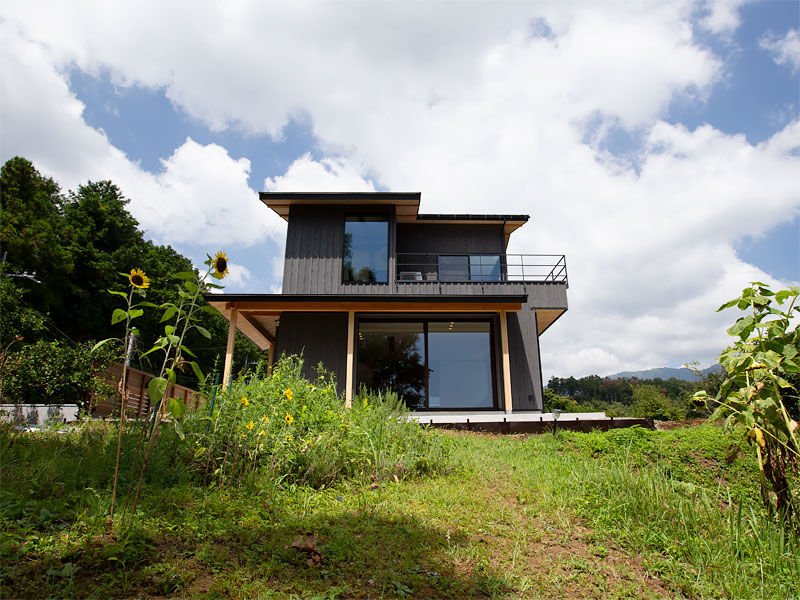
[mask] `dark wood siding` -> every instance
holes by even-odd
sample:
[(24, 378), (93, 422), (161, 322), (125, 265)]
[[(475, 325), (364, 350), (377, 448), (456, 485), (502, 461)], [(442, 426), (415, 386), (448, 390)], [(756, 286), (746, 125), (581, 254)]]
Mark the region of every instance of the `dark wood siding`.
[(470, 254), (503, 254), (505, 250), (503, 226), (498, 224), (449, 224), (445, 221), (437, 224), (407, 223), (398, 223), (397, 228), (397, 253)]
[[(393, 212), (387, 212), (386, 207), (366, 207), (355, 213), (352, 207), (334, 206), (291, 206), (284, 264), (283, 294), (382, 294), (391, 293), (395, 270), (394, 235), (395, 228)], [(388, 276), (389, 282), (382, 284), (345, 284), (342, 280), (342, 262), (345, 216), (356, 214), (386, 214), (389, 220), (389, 232), (388, 249), (389, 253)]]
[(534, 307), (529, 304), (523, 304), (522, 311), (518, 313), (514, 312), (507, 313), (512, 394), (512, 410), (542, 410), (543, 406), (541, 375), (536, 317)]
[(276, 356), (295, 354), (302, 354), (304, 359), (303, 374), (312, 381), (316, 376), (316, 367), (321, 362), (336, 376), (339, 393), (344, 393), (347, 349), (347, 331), (348, 317), (347, 313), (318, 313), (284, 312), (280, 317), (276, 347)]

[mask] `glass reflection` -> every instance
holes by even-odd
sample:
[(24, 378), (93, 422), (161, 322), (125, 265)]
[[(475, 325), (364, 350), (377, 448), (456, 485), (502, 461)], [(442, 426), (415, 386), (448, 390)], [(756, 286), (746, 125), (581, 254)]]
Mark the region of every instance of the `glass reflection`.
[(390, 389), (404, 399), (410, 409), (425, 408), (425, 387), (426, 381), (425, 362), (424, 327), (422, 323), (375, 323), (363, 322), (359, 324), (358, 343), (358, 385), (376, 391)]
[(388, 279), (388, 222), (385, 217), (360, 216), (358, 217), (346, 217), (343, 254), (343, 282), (371, 282), (386, 283)]

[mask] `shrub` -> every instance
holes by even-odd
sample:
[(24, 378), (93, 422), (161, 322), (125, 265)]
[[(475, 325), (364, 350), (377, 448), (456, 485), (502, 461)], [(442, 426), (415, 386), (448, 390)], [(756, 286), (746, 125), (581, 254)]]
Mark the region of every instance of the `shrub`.
[(362, 390), (348, 410), (337, 392), (334, 379), (320, 367), (316, 381), (308, 381), (301, 374), (302, 358), (283, 356), (273, 368), (270, 376), (260, 372), (233, 385), (231, 393), (220, 398), (211, 418), (193, 418), (185, 426), (197, 440), (197, 467), (206, 477), (213, 476), (219, 484), (238, 483), (259, 472), (317, 487), (328, 485), (344, 477), (371, 477), (378, 481), (434, 472), (446, 466), (448, 453), (444, 438), (409, 420), (403, 402), (394, 394), (373, 394)]
[(96, 377), (109, 365), (111, 358), (110, 352), (91, 354), (87, 348), (79, 345), (71, 345), (58, 341), (52, 342), (40, 341), (34, 344), (28, 345), (9, 355), (4, 368), (2, 384), (2, 393), (4, 398), (13, 403), (74, 404), (84, 414), (91, 412), (92, 397), (112, 394), (113, 389)]

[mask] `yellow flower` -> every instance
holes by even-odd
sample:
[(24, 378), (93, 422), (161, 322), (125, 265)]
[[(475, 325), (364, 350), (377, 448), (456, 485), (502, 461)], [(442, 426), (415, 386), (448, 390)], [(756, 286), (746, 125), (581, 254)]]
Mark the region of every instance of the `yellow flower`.
[(293, 393), (291, 389), (289, 388), (288, 387), (285, 391), (285, 395), (287, 399), (292, 400)]
[(294, 420), (293, 416), (291, 414), (287, 413), (286, 412), (285, 419), (286, 423), (288, 424), (292, 424)]
[(248, 431), (253, 429), (254, 427), (254, 422), (251, 420), (246, 426), (246, 427), (248, 430)]
[(217, 252), (212, 261), (213, 272), (210, 274), (217, 279), (222, 279), (229, 273), (228, 268), (228, 260), (226, 254), (223, 252)]
[(247, 406), (249, 405), (249, 401), (246, 397), (242, 397), (241, 399), (241, 403), (243, 406)]
[(270, 419), (269, 418), (267, 415), (263, 415), (262, 418), (263, 421), (268, 423)]
[(244, 433), (242, 433), (241, 436), (242, 438), (246, 438), (246, 434)]
[(264, 436), (266, 435), (266, 431), (263, 429), (261, 430), (260, 430), (259, 434), (260, 436)]
[(144, 289), (149, 287), (150, 280), (141, 269), (131, 269), (130, 273), (128, 276), (131, 285), (137, 288)]
[(287, 441), (291, 441), (292, 439), (292, 435), (287, 433), (286, 438)]

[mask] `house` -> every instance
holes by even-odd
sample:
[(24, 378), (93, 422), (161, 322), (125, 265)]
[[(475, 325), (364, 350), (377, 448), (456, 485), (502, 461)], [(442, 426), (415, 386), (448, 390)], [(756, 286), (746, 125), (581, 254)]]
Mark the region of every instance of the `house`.
[(309, 377), (321, 361), (335, 376), (348, 404), (360, 386), (397, 391), (414, 411), (541, 411), (543, 407), (539, 338), (567, 309), (567, 275), (564, 255), (513, 255), (506, 252), (510, 235), (529, 220), (527, 215), (489, 214), (421, 214), (419, 193), (361, 193), (260, 193), (260, 200), (288, 222), (283, 285), (281, 294), (209, 294), (205, 299), (231, 322), (224, 380), (229, 379), (234, 332), (238, 329), (263, 349), (272, 348), (272, 356), (303, 353)]

